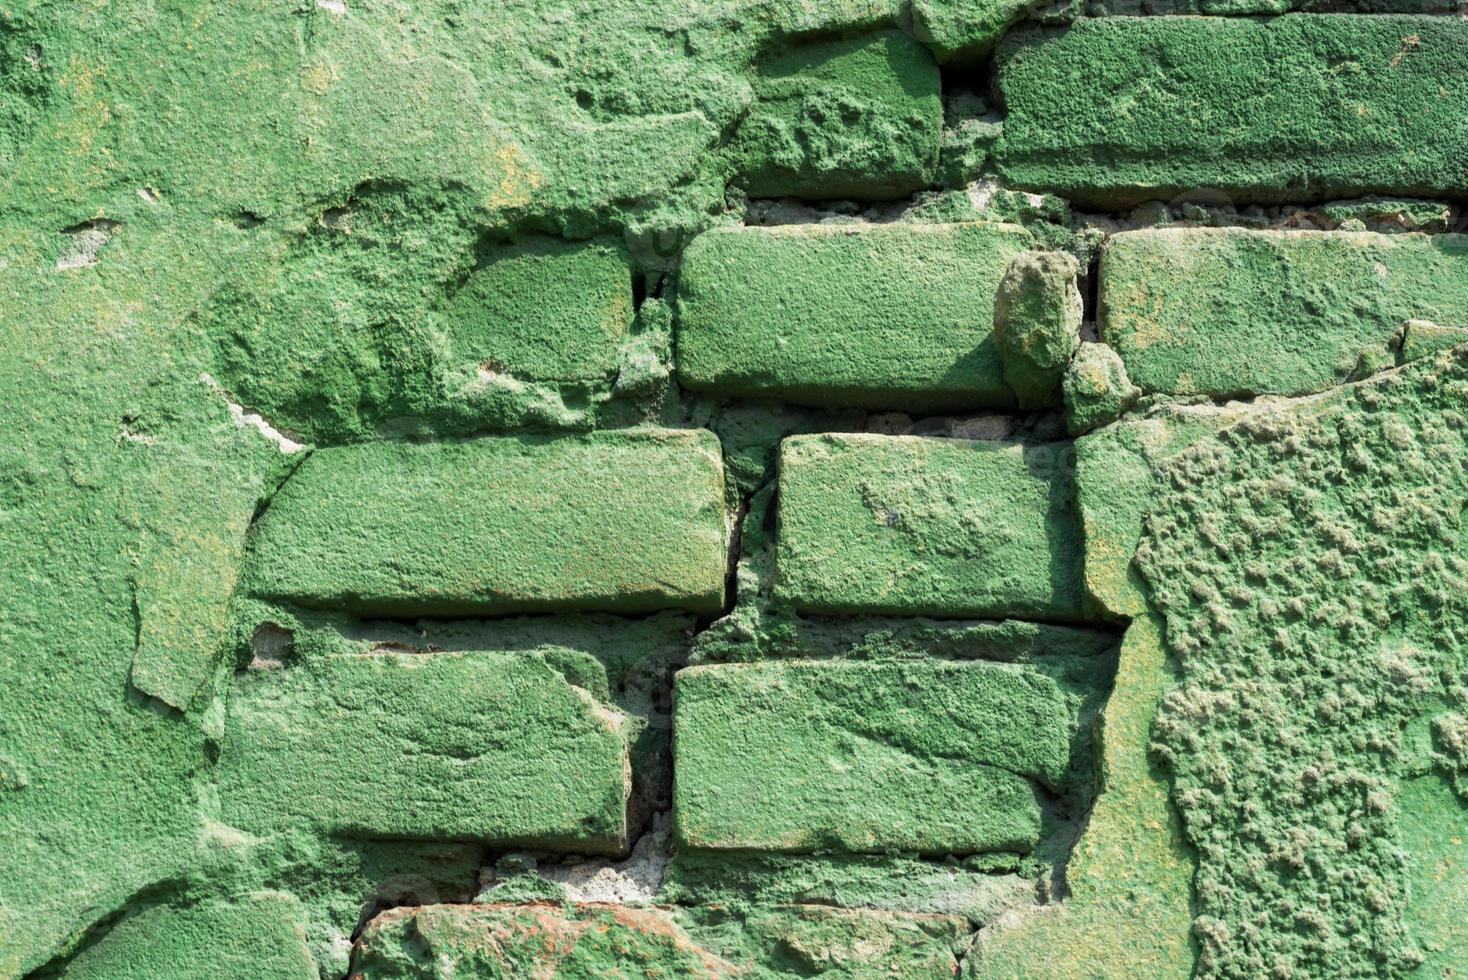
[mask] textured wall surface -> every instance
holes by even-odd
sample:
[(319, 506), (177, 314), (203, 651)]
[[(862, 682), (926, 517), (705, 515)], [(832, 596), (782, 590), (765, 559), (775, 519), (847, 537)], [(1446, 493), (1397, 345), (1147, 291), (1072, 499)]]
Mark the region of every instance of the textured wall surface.
[(1468, 18), (1453, 0), (1059, 0), (18, 0), (0, 3), (0, 840), (0, 978), (298, 980), (417, 978), (1448, 978), (1468, 976), (1468, 191)]

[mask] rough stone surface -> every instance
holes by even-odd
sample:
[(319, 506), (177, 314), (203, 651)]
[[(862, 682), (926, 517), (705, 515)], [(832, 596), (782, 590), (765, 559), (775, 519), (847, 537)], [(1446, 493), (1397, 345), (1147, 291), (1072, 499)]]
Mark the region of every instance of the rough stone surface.
[(754, 103), (735, 136), (733, 153), (743, 172), (742, 181), (750, 197), (852, 198), (878, 201), (902, 196), (931, 185), (938, 158), (942, 121), (939, 72), (930, 52), (901, 32), (885, 31), (852, 38), (820, 39), (791, 45), (762, 60), (754, 80)]
[(232, 691), (220, 757), (221, 813), (228, 824), (263, 833), (301, 817), (328, 831), (353, 836), (477, 840), (511, 845), (533, 843), (616, 852), (626, 847), (625, 803), (630, 793), (626, 739), (620, 714), (600, 701), (593, 686), (606, 686), (605, 672), (590, 658), (564, 665), (532, 655), (473, 653), (390, 653), (329, 657), (314, 666), (260, 667), (245, 672)]
[(1083, 544), (1085, 591), (1110, 616), (1142, 616), (1148, 609), (1145, 586), (1137, 579), (1132, 559), (1144, 533), (1145, 521), (1164, 485), (1159, 471), (1165, 463), (1200, 439), (1250, 414), (1250, 406), (1236, 403), (1224, 406), (1200, 405), (1163, 405), (1077, 439), (1074, 444), (1076, 464), (1076, 498)]
[(266, 597), (378, 615), (453, 615), (579, 609), (637, 612), (670, 607), (712, 612), (722, 605), (725, 568), (722, 468), (716, 442), (704, 432), (653, 431), (544, 438), (533, 436), (418, 445), (382, 444), (317, 451), (287, 482), (260, 521), (247, 574), (250, 591)]
[[(1463, 502), (1468, 486), (1462, 398), (1468, 393), (1468, 356), (1455, 350), (1373, 379), (1257, 414), (1182, 453), (1162, 469), (1166, 480), (1138, 554), (1138, 565), (1166, 622), (1166, 643), (1180, 665), (1179, 682), (1163, 699), (1153, 737), (1172, 775), (1186, 839), (1198, 850), (1195, 929), (1200, 945), (1200, 969), (1210, 975), (1255, 975), (1283, 962), (1308, 975), (1405, 974), (1431, 954), (1438, 963), (1463, 962), (1462, 938), (1411, 897), (1435, 886), (1436, 870), (1424, 849), (1405, 850), (1402, 824), (1408, 807), (1424, 804), (1404, 784), (1434, 771), (1452, 782), (1463, 771), (1464, 643), (1468, 628), (1468, 559), (1463, 550)], [(1465, 798), (1459, 783), (1455, 812), (1436, 799), (1444, 837), (1461, 825)]]
[(1053, 406), (1059, 401), (1062, 376), (1079, 344), (1084, 305), (1077, 283), (1079, 263), (1067, 253), (1027, 251), (1014, 258), (995, 292), (994, 337), (1001, 359), (1005, 380), (1015, 392), (1020, 407), (1032, 409)]
[(1142, 391), (1130, 381), (1124, 362), (1114, 349), (1104, 344), (1087, 342), (1079, 345), (1067, 367), (1061, 381), (1062, 399), (1067, 429), (1072, 436), (1077, 436), (1115, 421), (1135, 403)]
[(931, 49), (940, 62), (952, 62), (978, 58), (991, 52), (1009, 27), (1023, 19), (1036, 5), (1018, 0), (913, 0), (911, 11), (914, 35)]
[(1181, 395), (1304, 394), (1320, 391), (1393, 362), (1406, 320), (1420, 318), (1451, 326), (1468, 326), (1468, 236), (1385, 235), (1343, 232), (1277, 232), (1230, 229), (1163, 229), (1125, 233), (1110, 238), (1102, 253), (1099, 294), (1101, 339), (1118, 352), (1132, 381), (1145, 391)]
[(952, 224), (810, 225), (719, 230), (698, 237), (686, 252), (679, 285), (678, 377), (685, 386), (722, 395), (778, 397), (808, 404), (926, 411), (1011, 405), (1013, 400), (992, 335), (994, 296), (1008, 263), (1033, 242), (1026, 230), (1009, 224), (959, 223)]
[(1009, 114), (995, 154), (1004, 178), (1026, 189), (1053, 191), (1096, 206), (1115, 207), (1206, 188), (1236, 201), (1314, 201), (1370, 194), (1454, 196), (1468, 183), (1468, 135), (1458, 123), (1468, 102), (1468, 77), (1461, 63), (1468, 27), (1462, 19), (1338, 14), (1292, 14), (1277, 18), (1137, 17), (1082, 18), (1069, 28), (1021, 30), (1009, 34), (997, 53), (997, 84)]
[(816, 613), (882, 613), (1072, 619), (1082, 616), (1079, 540), (1065, 444), (1042, 446), (908, 437), (820, 435), (788, 437), (781, 450), (777, 595), (800, 610)]
[(656, 911), (592, 904), (565, 910), (548, 905), (490, 905), (411, 907), (391, 910), (373, 919), (359, 941), (350, 980), (447, 980), (459, 976), (510, 977), (526, 976), (607, 977), (656, 976), (710, 978), (736, 975), (733, 965), (696, 946), (666, 914)]
[(1169, 781), (1150, 756), (1149, 741), (1159, 699), (1171, 677), (1157, 617), (1147, 614), (1131, 622), (1121, 646), (1115, 685), (1102, 717), (1104, 752), (1101, 762), (1103, 787), (1067, 866), (1068, 895), (1063, 903), (1041, 915), (1001, 914), (979, 934), (964, 968), (966, 978), (1026, 978), (1041, 975), (1059, 977), (1166, 978), (1190, 975), (1196, 960), (1191, 904), (1195, 858), (1169, 800)]
[(1064, 793), (1073, 774), (1072, 743), (1081, 694), (1037, 670), (978, 663), (894, 664), (788, 661), (689, 668), (678, 675), (675, 708), (676, 827), (681, 842), (691, 847), (799, 852), (832, 848), (856, 852), (902, 850), (933, 854), (1033, 850), (1044, 831), (1046, 795)]

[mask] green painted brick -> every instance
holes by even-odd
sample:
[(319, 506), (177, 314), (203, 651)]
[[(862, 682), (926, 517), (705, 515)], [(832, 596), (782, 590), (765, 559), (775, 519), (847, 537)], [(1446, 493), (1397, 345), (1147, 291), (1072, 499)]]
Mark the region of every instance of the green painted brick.
[(446, 322), (456, 358), (476, 361), (491, 370), (526, 379), (548, 381), (579, 381), (606, 378), (618, 365), (618, 349), (631, 324), (634, 311), (631, 270), (625, 247), (602, 242), (578, 243), (533, 238), (490, 249), (449, 302)]
[(932, 184), (941, 143), (942, 111), (938, 68), (929, 51), (902, 32), (884, 31), (855, 37), (816, 40), (789, 46), (763, 61), (754, 79), (755, 103), (738, 130), (731, 152), (750, 195), (756, 197), (853, 198), (873, 201), (901, 197)]
[(675, 693), (675, 819), (681, 841), (692, 847), (802, 852), (833, 848), (857, 852), (963, 853), (990, 850), (1028, 851), (1039, 841), (1043, 827), (1040, 786), (1058, 788), (1067, 776), (1073, 720), (1065, 695), (1054, 680), (1028, 668), (981, 662), (781, 661), (691, 667), (677, 674)]
[(858, 434), (790, 437), (783, 441), (780, 462), (776, 597), (810, 613), (887, 613), (1073, 620), (1082, 615), (1078, 530), (1069, 475), (1070, 443), (1028, 445), (964, 440)]
[(903, 410), (934, 410), (1013, 406), (1015, 396), (1005, 381), (993, 334), (994, 297), (1009, 262), (1034, 244), (1029, 233), (1016, 225), (977, 222), (944, 224), (800, 225), (722, 229), (700, 235), (685, 252), (678, 292), (677, 370), (684, 386), (723, 395), (774, 396), (801, 403)]
[(1407, 320), (1424, 319), (1447, 325), (1468, 326), (1468, 235), (1385, 235), (1363, 232), (1261, 231), (1235, 229), (1177, 228), (1128, 232), (1111, 237), (1102, 253), (1099, 290), (1101, 339), (1119, 352), (1131, 381), (1145, 391), (1178, 395), (1301, 394), (1321, 391), (1392, 360)]
[(630, 430), (558, 437), (523, 436), (425, 444), (384, 443), (319, 450), (288, 480), (259, 522), (246, 582), (261, 597), (380, 615), (457, 615), (574, 609), (637, 612), (673, 607), (713, 613), (723, 604), (726, 535), (721, 457), (715, 436), (699, 430)]
[(1436, 197), (1461, 195), (1468, 186), (1468, 37), (1468, 20), (1444, 17), (1293, 14), (1271, 19), (1187, 17), (1121, 17), (1080, 20), (1067, 29), (1031, 29), (1010, 33), (997, 52), (997, 84), (1008, 113), (996, 155), (1001, 175), (1018, 186), (1060, 193), (1087, 205), (1120, 206), (1195, 190), (1222, 192), (1237, 201), (1305, 201), (1379, 193)]
[(566, 977), (571, 978), (682, 978), (710, 980), (739, 973), (732, 964), (695, 944), (666, 911), (596, 903), (572, 905), (486, 903), (469, 905), (431, 905), (390, 909), (375, 917), (365, 928), (356, 948), (350, 980), (452, 980), (458, 978)]
[[(631, 787), (622, 715), (604, 706), (544, 657), (477, 651), (421, 654), (378, 653), (327, 657), (311, 664), (245, 670), (231, 693), (218, 772), (223, 821), (251, 832), (269, 831), (301, 819), (332, 833), (373, 838), (452, 839), (571, 848), (583, 852), (618, 852), (626, 845), (625, 804)], [(586, 671), (599, 667), (586, 655)]]

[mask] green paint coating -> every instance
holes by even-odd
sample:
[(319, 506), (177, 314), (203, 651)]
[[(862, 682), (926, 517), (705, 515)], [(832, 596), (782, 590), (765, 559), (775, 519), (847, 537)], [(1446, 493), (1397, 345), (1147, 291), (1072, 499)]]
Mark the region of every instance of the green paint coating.
[(1067, 429), (1073, 437), (1115, 421), (1135, 403), (1141, 392), (1129, 379), (1124, 363), (1112, 348), (1104, 344), (1087, 342), (1080, 344), (1067, 367), (1061, 382), (1063, 404)]
[(1069, 444), (1033, 446), (963, 440), (863, 435), (794, 436), (783, 441), (780, 461), (777, 596), (801, 611), (816, 613), (879, 613), (1074, 619), (1082, 615), (1080, 555), (1072, 489), (1067, 469)]
[(725, 575), (723, 480), (717, 442), (710, 434), (693, 430), (654, 430), (546, 438), (533, 436), (413, 445), (387, 443), (322, 450), (312, 455), (283, 487), (258, 525), (246, 585), (256, 595), (381, 615), (458, 615), (572, 609), (636, 612), (673, 607), (712, 613), (721, 607)]
[(1102, 252), (1099, 299), (1101, 338), (1120, 354), (1131, 380), (1145, 391), (1179, 395), (1302, 394), (1320, 391), (1393, 359), (1406, 320), (1420, 318), (1455, 326), (1468, 325), (1468, 236), (1383, 235), (1361, 232), (1282, 232), (1229, 229), (1160, 229), (1119, 234), (1109, 239)]
[(1292, 14), (1270, 19), (1175, 17), (1084, 18), (1065, 29), (1021, 29), (1008, 35), (997, 53), (997, 84), (1008, 113), (996, 153), (1000, 175), (1017, 186), (1063, 194), (1079, 202), (1113, 207), (1207, 188), (1239, 201), (1307, 201), (1368, 194), (1454, 196), (1468, 185), (1468, 134), (1460, 124), (1468, 104), (1468, 78), (1461, 55), (1468, 43), (1468, 23), (1459, 18)]
[(1020, 408), (1036, 409), (1053, 406), (1059, 402), (1062, 376), (1080, 342), (1079, 334), (1083, 316), (1083, 303), (1077, 284), (1080, 263), (1068, 253), (1027, 251), (1014, 258), (996, 290), (993, 323), (994, 339), (1002, 360), (1004, 379), (1015, 391)]
[(959, 223), (955, 224), (806, 225), (709, 231), (687, 249), (679, 282), (677, 364), (680, 383), (721, 395), (777, 397), (813, 405), (846, 405), (916, 411), (1013, 404), (992, 337), (994, 295), (1008, 262), (1032, 243), (1025, 229), (1007, 224)]
[[(259, 661), (238, 680), (230, 697), (218, 775), (224, 821), (254, 832), (266, 832), (302, 818), (329, 832), (351, 836), (461, 839), (615, 852), (626, 847), (625, 802), (630, 791), (621, 715), (601, 705), (581, 679), (549, 657), (477, 652), (333, 656), (312, 665), (282, 667)], [(601, 668), (584, 655), (579, 669), (594, 676)]]
[[(1450, 937), (1436, 908), (1413, 907), (1413, 896), (1438, 887), (1430, 851), (1404, 849), (1404, 810), (1425, 805), (1405, 784), (1432, 770), (1452, 779), (1464, 770), (1461, 731), (1468, 663), (1468, 576), (1463, 501), (1468, 495), (1468, 451), (1462, 406), (1468, 394), (1468, 353), (1452, 351), (1323, 395), (1262, 409), (1165, 463), (1137, 563), (1166, 622), (1165, 640), (1179, 667), (1179, 682), (1164, 698), (1152, 738), (1170, 772), (1186, 838), (1198, 849), (1195, 927), (1203, 976), (1261, 975), (1282, 964), (1305, 976), (1404, 975)], [(1460, 811), (1434, 823), (1445, 837), (1464, 822)], [(1405, 826), (1426, 817), (1419, 808)]]
[(538, 381), (597, 380), (611, 373), (617, 366), (619, 347), (634, 317), (632, 286), (627, 254), (620, 245), (571, 243), (531, 239), (517, 244), (490, 248), (449, 301), (444, 317), (455, 354), (489, 366), (487, 370)]
[(754, 83), (755, 102), (735, 136), (732, 152), (750, 197), (848, 198), (878, 200), (901, 197), (931, 185), (938, 157), (942, 123), (939, 72), (930, 53), (903, 33), (887, 31), (853, 38), (823, 39), (793, 46), (761, 61)]
[(857, 852), (900, 850), (942, 854), (997, 850), (1030, 851), (1045, 831), (1045, 794), (1065, 792), (1072, 777), (1072, 738), (1082, 697), (1038, 670), (979, 662), (863, 663), (827, 660), (737, 664), (687, 668), (677, 676), (675, 699), (675, 816), (680, 841), (691, 847), (799, 852), (833, 849)]

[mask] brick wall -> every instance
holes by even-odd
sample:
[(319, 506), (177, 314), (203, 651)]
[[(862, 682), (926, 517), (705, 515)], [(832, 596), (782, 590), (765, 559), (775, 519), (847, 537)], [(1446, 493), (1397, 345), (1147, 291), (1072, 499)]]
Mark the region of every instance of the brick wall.
[(15, 207), (0, 219), (0, 273), (11, 277), (15, 446), (2, 458), (13, 611), (0, 664), (0, 808), (0, 974), (74, 977), (1159, 977), (1456, 976), (1468, 959), (1468, 422), (1468, 21), (1448, 3), (965, 4), (946, 1), (489, 6), (318, 2), (1, 13), (0, 162)]

